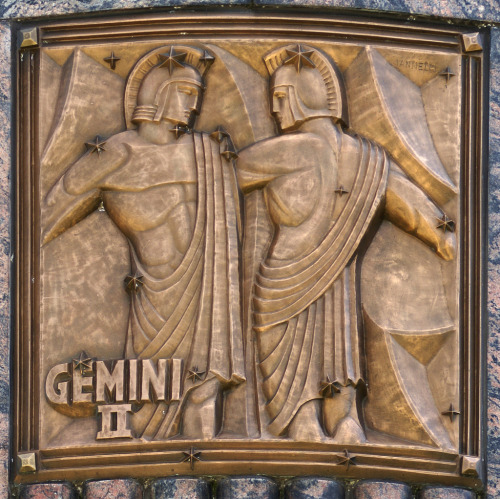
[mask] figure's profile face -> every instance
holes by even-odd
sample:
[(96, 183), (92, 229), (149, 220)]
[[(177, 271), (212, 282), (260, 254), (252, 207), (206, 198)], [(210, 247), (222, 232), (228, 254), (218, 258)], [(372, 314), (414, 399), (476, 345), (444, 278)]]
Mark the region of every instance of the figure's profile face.
[(199, 113), (201, 101), (201, 88), (191, 83), (187, 82), (177, 81), (170, 84), (166, 97), (166, 101), (162, 118), (175, 124), (186, 126), (191, 126), (196, 114)]
[(289, 86), (278, 85), (271, 88), (272, 104), (272, 112), (279, 126), (282, 131), (292, 130), (296, 127), (297, 121), (292, 111)]

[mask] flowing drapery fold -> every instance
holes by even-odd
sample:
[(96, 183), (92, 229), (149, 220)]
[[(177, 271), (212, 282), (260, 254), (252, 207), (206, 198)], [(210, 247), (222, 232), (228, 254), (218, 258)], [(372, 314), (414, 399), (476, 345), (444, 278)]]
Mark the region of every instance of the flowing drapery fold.
[[(131, 244), (132, 271), (142, 282), (132, 294), (129, 324), (129, 353), (132, 349), (135, 357), (145, 359), (176, 358), (184, 361), (184, 397), (176, 407), (176, 416), (168, 415), (160, 419), (156, 413), (165, 410), (164, 404), (159, 404), (146, 429), (149, 435), (172, 433), (162, 422), (168, 419), (175, 424), (187, 394), (192, 389), (205, 381), (215, 377), (225, 386), (239, 383), (245, 379), (244, 373), (240, 301), (239, 266), (239, 229), (240, 221), (239, 204), (233, 168), (221, 159), (219, 144), (204, 134), (192, 133), (197, 172), (197, 204), (196, 219), (191, 242), (183, 260), (174, 272), (164, 278), (153, 276), (140, 262)], [(191, 368), (203, 374), (203, 379), (195, 382), (186, 379)], [(157, 430), (158, 423), (161, 431)]]
[(267, 401), (267, 409), (272, 419), (269, 428), (276, 435), (283, 435), (300, 406), (311, 400), (321, 398), (320, 389), (322, 381), (329, 380), (338, 385), (358, 384), (362, 379), (359, 348), (357, 288), (357, 259), (359, 246), (372, 225), (385, 194), (389, 163), (387, 155), (380, 146), (358, 137), (356, 153), (343, 156), (360, 158), (357, 164), (342, 167), (356, 168), (356, 176), (344, 208), (318, 247), (308, 254), (296, 260), (280, 260), (269, 257), (260, 267), (254, 291), (254, 327), (258, 335), (261, 368), (263, 376), (263, 388)]

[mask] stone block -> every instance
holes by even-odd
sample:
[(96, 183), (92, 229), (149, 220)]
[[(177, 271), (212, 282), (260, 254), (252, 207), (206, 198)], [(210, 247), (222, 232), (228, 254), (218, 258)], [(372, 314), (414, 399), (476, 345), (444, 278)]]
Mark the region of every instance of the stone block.
[(367, 481), (360, 482), (355, 486), (354, 493), (354, 498), (357, 499), (412, 499), (413, 495), (410, 486), (404, 483), (396, 482), (369, 480)]
[(421, 490), (418, 496), (419, 499), (475, 499), (477, 494), (470, 490), (452, 487), (443, 487), (429, 486)]
[(235, 477), (221, 480), (218, 484), (217, 491), (217, 499), (279, 499), (279, 487), (272, 479), (264, 477)]
[(143, 499), (143, 490), (141, 484), (134, 480), (130, 479), (117, 479), (115, 480), (110, 480), (90, 481), (85, 484), (83, 497), (86, 499), (107, 499), (111, 498), (118, 499)]
[(285, 490), (285, 499), (344, 499), (344, 489), (342, 485), (335, 480), (315, 477), (305, 477), (303, 478), (296, 478), (287, 483)]
[(25, 485), (21, 486), (20, 499), (76, 499), (76, 493), (71, 484), (64, 482), (55, 482), (53, 483), (44, 483)]
[(196, 478), (175, 477), (156, 480), (151, 485), (146, 494), (147, 499), (210, 499), (211, 496), (209, 483), (205, 480)]

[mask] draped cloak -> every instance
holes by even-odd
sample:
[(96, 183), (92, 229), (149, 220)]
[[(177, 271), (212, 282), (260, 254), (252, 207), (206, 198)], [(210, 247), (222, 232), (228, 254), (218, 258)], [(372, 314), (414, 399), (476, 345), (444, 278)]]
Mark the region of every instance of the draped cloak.
[[(219, 143), (204, 134), (192, 133), (197, 173), (197, 204), (196, 219), (191, 242), (180, 264), (174, 272), (164, 278), (153, 277), (139, 260), (134, 248), (130, 245), (132, 271), (142, 282), (131, 296), (127, 351), (133, 351), (138, 359), (180, 359), (183, 363), (182, 382), (184, 389), (180, 400), (159, 402), (147, 419), (142, 435), (147, 438), (162, 439), (176, 434), (181, 413), (188, 393), (202, 383), (215, 377), (226, 387), (244, 381), (242, 334), (240, 308), (239, 261), (240, 214), (236, 180), (232, 166), (222, 162)], [(202, 379), (188, 379), (190, 369), (199, 372)], [(145, 407), (138, 412), (147, 412)]]
[[(357, 385), (363, 380), (360, 358), (357, 283), (357, 262), (358, 250), (374, 221), (383, 201), (386, 188), (389, 163), (388, 154), (379, 146), (358, 136), (352, 151), (344, 150), (339, 156), (346, 164), (339, 164), (339, 171), (343, 168), (357, 168), (357, 173), (344, 207), (318, 247), (305, 256), (292, 260), (280, 260), (268, 257), (260, 267), (254, 291), (254, 328), (259, 335), (265, 336), (266, 352), (260, 351), (260, 365), (263, 376), (263, 390), (267, 400), (266, 408), (271, 418), (269, 429), (275, 435), (285, 434), (291, 421), (302, 405), (311, 400), (322, 398), (321, 391), (322, 381), (330, 380), (337, 386)], [(343, 139), (341, 148), (353, 147)], [(358, 157), (358, 164), (353, 164)]]

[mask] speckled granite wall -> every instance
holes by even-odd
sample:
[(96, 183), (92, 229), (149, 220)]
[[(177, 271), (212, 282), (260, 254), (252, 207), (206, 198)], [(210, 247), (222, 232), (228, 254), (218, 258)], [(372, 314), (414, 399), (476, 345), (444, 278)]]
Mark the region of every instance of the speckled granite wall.
[(488, 290), (489, 336), (488, 359), (488, 488), (489, 497), (500, 497), (500, 331), (500, 140), (500, 30), (496, 27), (492, 32), (491, 42), (492, 46), (491, 54), (490, 113), (490, 156), (489, 179), (489, 257)]
[(308, 7), (312, 9), (347, 9), (368, 14), (372, 11), (395, 13), (407, 19), (424, 16), (474, 21), (492, 27), (492, 41), (490, 107), (489, 225), (488, 307), (489, 321), (488, 378), (488, 498), (500, 498), (500, 249), (500, 7), (499, 0), (442, 0), (437, 2), (428, 0), (159, 0), (0, 0), (0, 497), (8, 497), (9, 399), (10, 342), (11, 236), (11, 181), (13, 169), (11, 162), (11, 101), (11, 26), (17, 19), (86, 13), (90, 12), (149, 7), (162, 7), (175, 9), (183, 7), (215, 7), (221, 5), (254, 8), (286, 6)]
[(5, 19), (80, 13), (98, 11), (133, 8), (158, 7), (241, 5), (252, 7), (271, 6), (293, 6), (317, 8), (340, 8), (377, 10), (385, 12), (408, 13), (414, 15), (435, 16), (461, 19), (482, 20), (489, 22), (500, 22), (500, 10), (498, 0), (442, 0), (438, 1), (424, 0), (55, 0), (51, 1), (43, 0), (1, 0), (0, 5), (0, 16)]
[(8, 22), (0, 20), (0, 497), (7, 497), (8, 481), (9, 417), (10, 401), (9, 388), (10, 344), (10, 255), (11, 249), (10, 242), (11, 210), (10, 190), (11, 168), (11, 131), (10, 127), (11, 117), (10, 43), (10, 27)]

